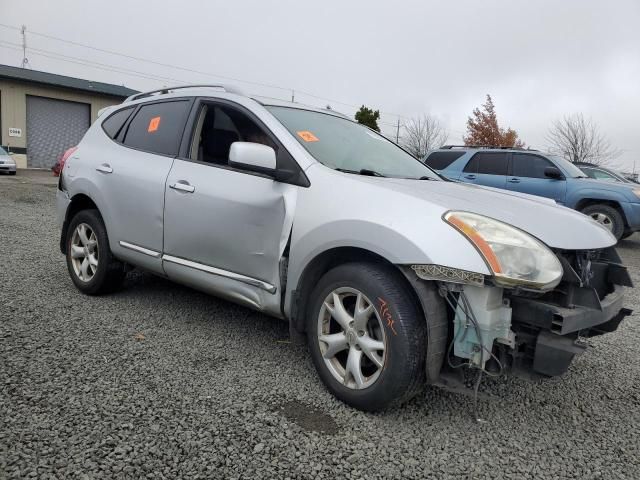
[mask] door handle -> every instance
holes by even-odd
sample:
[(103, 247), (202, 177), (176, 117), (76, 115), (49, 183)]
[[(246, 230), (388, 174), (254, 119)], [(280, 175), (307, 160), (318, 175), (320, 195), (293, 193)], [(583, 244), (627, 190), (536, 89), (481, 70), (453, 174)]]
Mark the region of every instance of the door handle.
[(176, 190), (188, 193), (192, 193), (195, 191), (195, 187), (189, 184), (188, 182), (182, 180), (170, 185), (170, 188)]
[(471, 180), (476, 179), (476, 175), (470, 174), (466, 175), (465, 176), (466, 179), (470, 179)]
[(508, 180), (510, 183), (520, 183), (520, 179), (518, 178), (512, 178)]
[(109, 174), (113, 172), (113, 170), (110, 165), (105, 163), (96, 168), (96, 171), (107, 174)]

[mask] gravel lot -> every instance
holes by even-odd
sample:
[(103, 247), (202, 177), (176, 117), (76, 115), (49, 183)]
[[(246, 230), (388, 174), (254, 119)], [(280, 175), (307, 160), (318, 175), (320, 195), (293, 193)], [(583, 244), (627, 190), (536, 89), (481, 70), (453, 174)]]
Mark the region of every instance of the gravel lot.
[[(479, 402), (479, 414), (487, 423), (477, 423), (471, 418), (472, 397), (430, 389), (407, 405), (382, 414), (364, 414), (339, 403), (320, 384), (304, 346), (289, 344), (287, 324), (151, 276), (133, 272), (121, 293), (99, 298), (84, 297), (72, 285), (59, 249), (54, 202), (55, 187), (38, 175), (19, 172), (17, 177), (0, 177), (0, 462), (0, 478), (401, 478), (640, 478), (640, 325), (635, 314), (614, 334), (591, 340), (592, 348), (575, 362), (565, 377), (532, 384), (518, 379), (485, 380), (482, 389), (488, 397)], [(621, 243), (620, 251), (640, 286), (640, 234)], [(628, 305), (640, 312), (637, 288), (628, 292)]]

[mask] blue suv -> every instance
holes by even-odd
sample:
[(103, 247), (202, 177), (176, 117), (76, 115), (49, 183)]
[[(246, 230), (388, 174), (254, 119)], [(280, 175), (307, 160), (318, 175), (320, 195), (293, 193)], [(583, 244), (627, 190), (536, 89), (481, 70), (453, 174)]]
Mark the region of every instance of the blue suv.
[(427, 165), (448, 179), (546, 197), (554, 200), (559, 204), (575, 209), (590, 216), (610, 230), (617, 239), (626, 238), (636, 231), (640, 230), (640, 189), (638, 185), (606, 182), (588, 178), (580, 169), (570, 162), (558, 156), (542, 153), (536, 150), (477, 146), (446, 146), (428, 153), (424, 160)]

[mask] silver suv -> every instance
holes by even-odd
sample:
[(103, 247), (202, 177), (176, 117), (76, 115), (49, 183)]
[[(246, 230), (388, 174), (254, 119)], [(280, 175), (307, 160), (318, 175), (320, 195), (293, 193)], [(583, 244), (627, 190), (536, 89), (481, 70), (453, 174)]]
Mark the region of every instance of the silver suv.
[(259, 101), (222, 86), (189, 86), (149, 92), (129, 97), (124, 103), (104, 110), (64, 166), (57, 195), (62, 251), (66, 256), (69, 274), (78, 289), (87, 294), (101, 294), (119, 288), (129, 268), (136, 267), (288, 321), (294, 339), (306, 334), (311, 355), (324, 385), (340, 399), (362, 410), (378, 410), (411, 398), (425, 383), (456, 389), (460, 385), (459, 366), (490, 375), (517, 373), (532, 377), (564, 374), (574, 356), (586, 348), (579, 338), (614, 331), (629, 311), (622, 307), (623, 287), (632, 283), (613, 247), (616, 241), (609, 231), (581, 213), (557, 205), (551, 200), (445, 180), (385, 137), (335, 112), (281, 101)]

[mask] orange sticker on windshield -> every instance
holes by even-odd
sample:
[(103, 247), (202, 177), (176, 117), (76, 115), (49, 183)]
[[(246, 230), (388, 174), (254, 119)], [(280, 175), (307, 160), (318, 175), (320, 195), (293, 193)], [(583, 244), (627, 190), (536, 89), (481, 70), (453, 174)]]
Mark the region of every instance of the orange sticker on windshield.
[(300, 131), (296, 132), (298, 136), (304, 140), (306, 142), (315, 142), (319, 141), (319, 140), (314, 134), (309, 131)]
[(158, 130), (161, 119), (161, 117), (152, 117), (150, 121), (148, 127), (148, 132), (154, 132)]

